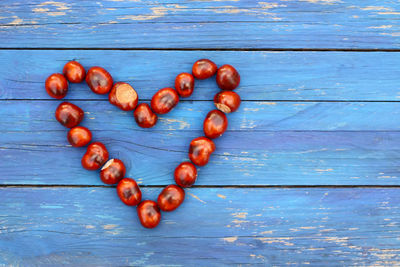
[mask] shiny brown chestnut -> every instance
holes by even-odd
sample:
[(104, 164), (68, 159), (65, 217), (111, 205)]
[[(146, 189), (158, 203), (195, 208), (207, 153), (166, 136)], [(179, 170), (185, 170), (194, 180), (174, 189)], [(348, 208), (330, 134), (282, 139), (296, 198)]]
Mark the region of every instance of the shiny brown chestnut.
[(52, 97), (57, 99), (61, 99), (63, 98), (67, 95), (68, 89), (68, 84), (67, 80), (62, 74), (58, 73), (54, 73), (47, 78), (45, 82), (45, 88), (48, 95)]
[(145, 128), (150, 128), (152, 127), (157, 123), (158, 117), (151, 109), (150, 106), (146, 103), (140, 103), (136, 108), (134, 112), (134, 116), (135, 120), (140, 127)]
[(156, 202), (149, 200), (144, 200), (144, 201), (140, 203), (137, 207), (137, 211), (139, 219), (142, 225), (143, 226), (147, 228), (155, 228), (159, 223), (161, 219), (161, 213), (159, 207), (158, 207)]
[(190, 144), (189, 151), (189, 157), (190, 159), (195, 165), (202, 166), (206, 165), (208, 163), (210, 155), (215, 151), (215, 145), (213, 141), (205, 137), (199, 137), (194, 139), (193, 139)]
[(163, 211), (172, 211), (179, 207), (182, 203), (184, 201), (185, 195), (185, 194), (184, 190), (180, 187), (176, 185), (167, 185), (162, 191), (159, 195), (158, 198), (157, 203), (159, 208)]
[(70, 144), (74, 147), (80, 147), (85, 146), (90, 142), (92, 138), (92, 134), (90, 130), (85, 127), (79, 126), (77, 126), (69, 130), (67, 137), (68, 140)]
[(79, 62), (75, 61), (70, 61), (64, 65), (63, 72), (64, 76), (68, 79), (69, 82), (74, 83), (78, 83), (82, 82), (85, 78), (86, 73), (84, 68)]
[(211, 110), (207, 115), (204, 121), (203, 125), (203, 129), (206, 137), (213, 139), (221, 136), (226, 130), (228, 125), (228, 121), (226, 116), (222, 111), (218, 110)]
[(119, 197), (123, 203), (129, 206), (135, 206), (140, 203), (142, 196), (141, 190), (135, 180), (130, 178), (122, 178), (124, 179), (120, 180), (117, 186), (117, 193)]
[(179, 97), (176, 91), (172, 88), (163, 88), (154, 94), (151, 100), (151, 108), (155, 113), (160, 114), (165, 114), (172, 110), (178, 103), (179, 101)]
[(188, 97), (193, 94), (195, 80), (194, 79), (193, 75), (192, 75), (188, 73), (181, 73), (176, 77), (175, 82), (175, 88), (178, 93), (181, 97)]
[(195, 183), (197, 176), (197, 170), (195, 166), (190, 162), (181, 162), (176, 168), (174, 172), (174, 176), (176, 184), (182, 187), (190, 187)]
[(87, 151), (86, 152), (82, 158), (81, 163), (84, 168), (88, 170), (96, 170), (100, 168), (108, 159), (109, 158), (109, 154), (105, 146), (100, 142), (93, 142), (87, 147)]
[(86, 75), (86, 82), (92, 91), (97, 94), (104, 94), (108, 93), (111, 89), (113, 85), (113, 81), (112, 77), (104, 68), (96, 66), (89, 69)]
[(83, 110), (79, 107), (71, 103), (67, 102), (62, 102), (57, 108), (55, 114), (56, 119), (64, 126), (68, 128), (72, 128), (78, 125), (82, 120), (84, 116), (84, 114)]
[(109, 97), (109, 102), (114, 105), (125, 111), (130, 111), (135, 109), (137, 105), (138, 101), (138, 95), (137, 93), (132, 86), (127, 83), (122, 82), (119, 82), (115, 83), (110, 92)]
[(126, 170), (124, 163), (121, 160), (117, 159), (109, 159), (102, 168), (100, 173), (100, 177), (103, 183), (108, 184), (115, 184), (117, 183), (125, 176)]
[(201, 59), (197, 61), (193, 64), (192, 71), (194, 77), (201, 80), (209, 78), (214, 75), (217, 71), (217, 65), (213, 62), (211, 60), (205, 59)]
[(214, 103), (216, 107), (220, 110), (225, 113), (235, 112), (239, 107), (241, 103), (241, 101), (240, 96), (236, 93), (232, 91), (222, 91), (218, 93), (217, 93), (214, 98)]
[(236, 69), (232, 66), (227, 64), (220, 67), (217, 72), (216, 81), (219, 87), (223, 90), (234, 90), (239, 85), (240, 81), (240, 76)]

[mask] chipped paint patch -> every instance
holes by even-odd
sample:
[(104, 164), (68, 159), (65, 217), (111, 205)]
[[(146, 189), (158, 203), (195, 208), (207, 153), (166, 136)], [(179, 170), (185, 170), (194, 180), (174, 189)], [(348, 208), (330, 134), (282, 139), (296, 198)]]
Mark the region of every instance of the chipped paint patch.
[(36, 13), (42, 13), (47, 12), (50, 10), (47, 8), (35, 8), (31, 10)]
[(334, 170), (332, 168), (328, 168), (326, 169), (315, 169), (315, 171), (320, 172), (329, 172)]
[(68, 10), (70, 9), (68, 5), (66, 3), (53, 1), (48, 1), (44, 2), (38, 5), (41, 6), (45, 6), (50, 5), (56, 7), (57, 10)]
[(107, 224), (109, 225), (105, 225), (104, 224), (103, 229), (107, 230), (112, 229), (118, 226), (113, 224)]
[(118, 17), (118, 19), (129, 20), (139, 21), (156, 19), (157, 18), (163, 17), (169, 13), (173, 13), (181, 9), (183, 9), (187, 7), (176, 4), (169, 4), (171, 5), (161, 6), (150, 8), (151, 12), (150, 14), (144, 15), (129, 15)]
[(232, 243), (236, 241), (238, 238), (237, 236), (231, 236), (233, 237), (228, 237), (222, 238), (220, 239), (226, 242)]
[(232, 217), (239, 218), (245, 219), (247, 217), (248, 213), (246, 212), (239, 212), (238, 213), (234, 213), (230, 214), (234, 216)]
[(217, 195), (219, 198), (226, 199), (226, 196), (221, 194), (217, 194)]
[(189, 192), (188, 193), (188, 194), (199, 201), (203, 203), (207, 203), (206, 202), (202, 200), (197, 196)]
[(260, 8), (267, 9), (271, 9), (279, 7), (286, 7), (286, 5), (281, 5), (277, 3), (265, 2), (259, 2), (258, 4), (262, 7)]
[(91, 225), (86, 225), (85, 228), (88, 229), (92, 229), (96, 227), (92, 225)]
[(183, 130), (181, 129), (186, 129), (190, 128), (191, 125), (187, 122), (182, 120), (166, 118), (159, 118), (159, 119), (169, 126), (172, 126), (177, 123), (179, 124), (179, 127), (176, 129)]
[(278, 103), (274, 102), (262, 102), (257, 105), (275, 105)]
[(287, 246), (293, 246), (294, 244), (288, 241), (292, 240), (292, 238), (290, 237), (259, 237), (254, 239), (259, 240), (263, 243), (271, 244), (274, 243), (280, 243)]
[(366, 6), (368, 7), (361, 8), (361, 10), (368, 11), (372, 10), (373, 11), (392, 11), (392, 9), (391, 8), (387, 8), (382, 6)]
[(330, 5), (338, 3), (342, 3), (342, 1), (340, 0), (303, 0), (301, 1), (317, 4), (321, 4)]
[(260, 233), (261, 235), (268, 234), (273, 234), (274, 231), (272, 230), (268, 231), (264, 231)]
[(392, 28), (392, 25), (383, 25), (379, 26), (373, 26), (367, 28), (374, 29), (385, 29)]

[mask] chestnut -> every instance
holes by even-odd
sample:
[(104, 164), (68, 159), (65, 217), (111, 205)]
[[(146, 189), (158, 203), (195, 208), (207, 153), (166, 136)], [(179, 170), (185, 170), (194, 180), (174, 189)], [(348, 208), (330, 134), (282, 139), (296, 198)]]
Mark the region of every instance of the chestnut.
[(137, 93), (132, 86), (127, 83), (122, 82), (118, 82), (116, 83), (115, 83), (111, 90), (109, 94), (109, 102), (124, 111), (129, 111), (134, 110), (137, 105), (138, 101), (138, 95)]
[(188, 73), (182, 73), (178, 75), (175, 80), (175, 88), (178, 94), (182, 97), (188, 97), (191, 95), (192, 95), (194, 88), (194, 76)]
[(47, 78), (45, 82), (45, 87), (47, 94), (53, 98), (60, 99), (64, 98), (67, 94), (68, 90), (68, 84), (67, 80), (62, 74), (58, 73), (54, 73)]
[(82, 120), (84, 116), (84, 114), (83, 110), (79, 107), (71, 103), (67, 102), (64, 102), (60, 103), (56, 110), (55, 115), (56, 119), (64, 126), (68, 128), (72, 128), (78, 125)]
[(162, 191), (159, 195), (158, 198), (157, 203), (159, 208), (163, 211), (172, 211), (179, 207), (182, 203), (185, 197), (185, 193), (183, 189), (180, 187), (176, 185), (167, 185)]
[(74, 147), (80, 147), (85, 146), (91, 141), (92, 137), (91, 131), (85, 127), (79, 126), (77, 126), (69, 130), (67, 137), (68, 140), (70, 144)]
[(179, 101), (179, 97), (176, 91), (172, 88), (163, 88), (154, 94), (151, 100), (151, 108), (155, 113), (160, 114), (165, 114), (172, 110), (178, 103)]
[(217, 65), (213, 62), (211, 60), (205, 59), (201, 59), (197, 61), (196, 61), (193, 66), (192, 69), (192, 73), (194, 77), (201, 80), (206, 79), (211, 77), (216, 73), (217, 69)]
[(75, 61), (70, 61), (64, 65), (63, 72), (64, 76), (68, 79), (69, 82), (74, 83), (78, 83), (82, 82), (85, 78), (86, 73), (84, 68), (79, 62)]
[(174, 172), (174, 176), (176, 184), (182, 187), (190, 187), (195, 183), (197, 176), (197, 170), (195, 166), (190, 162), (181, 162), (176, 168)]
[(211, 110), (207, 115), (204, 121), (203, 125), (203, 129), (206, 137), (213, 139), (221, 136), (226, 130), (228, 125), (228, 121), (226, 116), (222, 111), (218, 110)]
[(100, 173), (100, 177), (103, 183), (108, 184), (115, 184), (117, 183), (125, 176), (126, 170), (124, 163), (121, 160), (117, 159), (109, 159), (102, 168)]
[(100, 168), (108, 159), (109, 158), (109, 154), (105, 146), (100, 142), (93, 142), (87, 147), (87, 151), (86, 152), (82, 158), (81, 163), (84, 168), (88, 170), (96, 170)]
[(134, 112), (134, 116), (135, 120), (140, 127), (145, 128), (150, 128), (154, 126), (157, 122), (158, 118), (156, 114), (151, 110), (150, 106), (146, 103), (140, 103), (136, 108)]
[(139, 219), (142, 225), (143, 226), (147, 228), (155, 228), (159, 223), (161, 219), (161, 213), (159, 207), (158, 207), (156, 202), (149, 200), (144, 200), (144, 201), (140, 203), (137, 207), (137, 211)]
[(189, 153), (189, 157), (190, 159), (195, 165), (202, 166), (206, 165), (208, 163), (210, 155), (215, 151), (215, 145), (213, 141), (205, 137), (199, 137), (194, 139), (190, 142)]
[(241, 103), (241, 101), (240, 96), (236, 93), (232, 91), (222, 91), (218, 93), (217, 93), (214, 98), (214, 103), (216, 107), (220, 110), (225, 113), (235, 112), (239, 107)]
[(223, 90), (234, 90), (239, 85), (240, 81), (240, 76), (236, 69), (232, 66), (227, 64), (220, 67), (217, 72), (216, 81), (219, 87)]
[(92, 91), (97, 94), (104, 94), (108, 93), (111, 89), (113, 85), (113, 81), (112, 77), (104, 68), (96, 66), (89, 69), (86, 75), (86, 82)]
[(141, 191), (138, 185), (134, 179), (128, 178), (122, 178), (124, 179), (120, 180), (117, 186), (117, 193), (119, 197), (123, 203), (129, 206), (136, 206), (141, 201), (142, 195)]

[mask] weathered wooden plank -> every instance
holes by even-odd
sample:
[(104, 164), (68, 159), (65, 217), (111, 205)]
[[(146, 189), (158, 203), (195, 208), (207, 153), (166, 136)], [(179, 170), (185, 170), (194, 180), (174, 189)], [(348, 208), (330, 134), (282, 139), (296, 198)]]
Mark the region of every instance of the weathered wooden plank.
[[(229, 115), (229, 127), (225, 135), (216, 141), (217, 149), (208, 166), (200, 169), (198, 185), (221, 185), (260, 184), (264, 185), (323, 184), (399, 184), (399, 153), (400, 125), (393, 118), (398, 117), (400, 103), (322, 103), (244, 102), (239, 111)], [(81, 169), (80, 160), (85, 148), (76, 149), (68, 146), (66, 139), (67, 130), (54, 119), (54, 111), (59, 101), (2, 101), (0, 112), (0, 137), (0, 184), (101, 184), (97, 172), (91, 172)], [(155, 129), (145, 130), (137, 126), (131, 113), (123, 112), (106, 102), (98, 101), (75, 101), (88, 112), (82, 124), (93, 130), (94, 138), (105, 143), (114, 157), (119, 157), (127, 164), (128, 174), (145, 184), (157, 185), (172, 183), (172, 171), (180, 161), (187, 159), (188, 144), (192, 138), (202, 135), (202, 121), (206, 114), (213, 106), (211, 102), (184, 102), (168, 115), (162, 116)]]
[[(158, 228), (150, 230), (140, 227), (134, 208), (123, 206), (112, 188), (1, 188), (0, 193), (0, 264), (10, 265), (51, 265), (63, 263), (69, 265), (162, 265), (219, 266), (223, 264), (303, 265), (310, 264), (314, 266), (396, 266), (400, 264), (399, 245), (400, 195), (397, 189), (227, 189), (192, 189), (187, 192), (186, 200), (177, 211), (162, 214), (162, 221)], [(145, 188), (144, 197), (154, 199), (161, 189), (151, 189)]]
[(397, 3), (390, 1), (367, 0), (363, 1), (310, 0), (302, 1), (291, 0), (270, 2), (246, 1), (192, 1), (183, 3), (179, 1), (110, 1), (39, 1), (35, 0), (23, 1), (6, 0), (1, 2), (0, 15), (0, 34), (2, 38), (1, 47), (108, 47), (159, 48), (320, 48), (400, 48), (398, 13), (399, 9)]
[[(67, 51), (0, 51), (0, 64), (8, 67), (0, 68), (0, 99), (50, 99), (44, 89), (44, 82), (48, 75), (54, 72), (61, 72), (63, 66), (68, 60), (77, 59), (87, 68), (94, 65), (104, 66), (109, 70), (116, 80), (130, 82), (137, 90), (141, 98), (149, 100), (156, 90), (163, 87), (173, 86), (175, 77), (179, 72), (190, 71), (194, 61), (202, 57), (210, 58), (220, 65), (227, 63), (234, 65), (241, 74), (241, 84), (237, 91), (244, 100), (378, 100), (398, 101), (400, 96), (398, 68), (400, 61), (400, 53), (309, 52), (280, 52), (178, 51), (83, 51), (79, 50)], [(213, 79), (197, 82), (195, 93), (190, 99), (199, 100), (211, 100), (218, 89)], [(67, 99), (105, 99), (105, 97), (92, 94), (85, 84), (78, 85), (72, 84)]]

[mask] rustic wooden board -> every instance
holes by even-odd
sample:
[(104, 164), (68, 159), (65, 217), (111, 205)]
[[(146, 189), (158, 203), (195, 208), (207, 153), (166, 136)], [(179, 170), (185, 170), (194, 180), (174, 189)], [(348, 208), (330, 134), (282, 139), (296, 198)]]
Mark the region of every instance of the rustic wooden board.
[(338, 48), (396, 49), (400, 47), (398, 14), (400, 10), (397, 3), (389, 0), (381, 1), (377, 0), (355, 1), (326, 0), (252, 1), (192, 1), (188, 2), (176, 1), (77, 1), (40, 1), (36, 0), (24, 1), (5, 0), (0, 3), (0, 34), (2, 38), (0, 47), (84, 47), (92, 47), (165, 48)]
[[(253, 264), (268, 265), (355, 266), (396, 266), (400, 264), (400, 256), (398, 244), (400, 212), (399, 206), (400, 196), (397, 189), (278, 189), (198, 188), (187, 191), (186, 200), (177, 211), (162, 214), (163, 220), (157, 229), (149, 230), (140, 227), (134, 208), (128, 207), (119, 202), (113, 188), (2, 188), (0, 192), (1, 199), (0, 206), (0, 265), (57, 265), (62, 264), (78, 266), (85, 265), (153, 265), (218, 266), (230, 264), (241, 265)], [(147, 188), (143, 190), (145, 198), (156, 198), (160, 188)]]
[[(399, 116), (400, 8), (395, 1), (289, 0), (266, 2), (243, 0), (148, 1), (138, 0), (80, 1), (2, 0), (0, 7), (0, 265), (25, 266), (83, 265), (206, 266), (236, 265), (353, 266), (400, 266), (399, 224), (400, 218), (399, 170), (400, 136)], [(54, 120), (54, 111), (59, 102), (49, 99), (44, 90), (44, 81), (49, 74), (60, 71), (67, 60), (77, 59), (87, 68), (96, 64), (107, 68), (116, 80), (129, 82), (138, 90), (141, 100), (148, 101), (157, 89), (171, 85), (179, 72), (190, 71), (193, 62), (200, 58), (211, 58), (219, 65), (227, 63), (235, 66), (243, 78), (237, 91), (244, 101), (239, 111), (229, 116), (229, 128), (225, 135), (216, 141), (217, 149), (209, 164), (199, 170), (198, 187), (187, 190), (186, 200), (177, 211), (165, 214), (159, 228), (151, 230), (141, 228), (134, 209), (121, 204), (113, 187), (101, 187), (97, 172), (84, 171), (79, 165), (84, 149), (71, 148), (66, 141), (66, 130)], [(202, 134), (202, 121), (207, 111), (213, 108), (212, 99), (218, 89), (212, 79), (196, 83), (195, 94), (161, 119), (155, 129), (145, 130), (137, 127), (130, 113), (123, 112), (107, 103), (106, 97), (92, 94), (85, 85), (71, 85), (67, 99), (86, 109), (84, 125), (92, 129), (95, 140), (103, 141), (114, 157), (122, 158), (128, 168), (128, 174), (143, 185), (144, 198), (155, 199), (163, 186), (172, 183), (172, 171), (179, 162), (186, 160), (189, 140)]]
[[(0, 50), (0, 64), (8, 67), (0, 68), (0, 99), (50, 99), (44, 89), (44, 81), (51, 73), (61, 72), (64, 64), (69, 60), (77, 59), (87, 68), (96, 65), (102, 66), (110, 71), (116, 81), (123, 81), (131, 83), (137, 90), (141, 99), (150, 99), (156, 90), (164, 87), (173, 86), (176, 75), (181, 72), (190, 71), (193, 63), (200, 58), (210, 58), (220, 65), (228, 63), (236, 67), (242, 75), (240, 87), (236, 90), (244, 100), (287, 100), (358, 101), (398, 101), (400, 96), (399, 75), (400, 53), (372, 52), (261, 52), (237, 51), (86, 51), (76, 50), (70, 51), (48, 50), (43, 51), (21, 50), (16, 51)], [(196, 91), (190, 99), (195, 100), (211, 100), (218, 90), (214, 79), (196, 82)], [(96, 95), (90, 91), (85, 83), (71, 85), (67, 99), (105, 99), (106, 97)]]
[[(347, 103), (334, 102), (318, 103), (290, 102), (244, 102), (239, 111), (229, 115), (229, 127), (224, 136), (216, 140), (217, 149), (208, 166), (200, 168), (198, 185), (339, 185), (343, 184), (352, 185), (369, 184), (398, 185), (400, 125), (392, 118), (398, 116), (400, 103)], [(172, 171), (183, 160), (188, 160), (187, 151), (191, 139), (202, 135), (202, 122), (208, 110), (213, 108), (212, 102), (181, 102), (174, 111), (161, 117), (159, 122), (153, 129), (145, 130), (136, 125), (131, 112), (124, 112), (104, 101), (74, 101), (87, 111), (82, 124), (93, 130), (95, 140), (104, 142), (113, 156), (122, 159), (128, 167), (128, 175), (137, 179), (145, 184), (156, 185), (172, 183)], [(0, 112), (0, 124), (5, 126), (0, 132), (2, 138), (0, 142), (1, 168), (0, 184), (101, 184), (97, 173), (83, 170), (79, 162), (86, 148), (71, 148), (66, 139), (67, 130), (54, 119), (54, 111), (59, 101), (2, 101)]]

